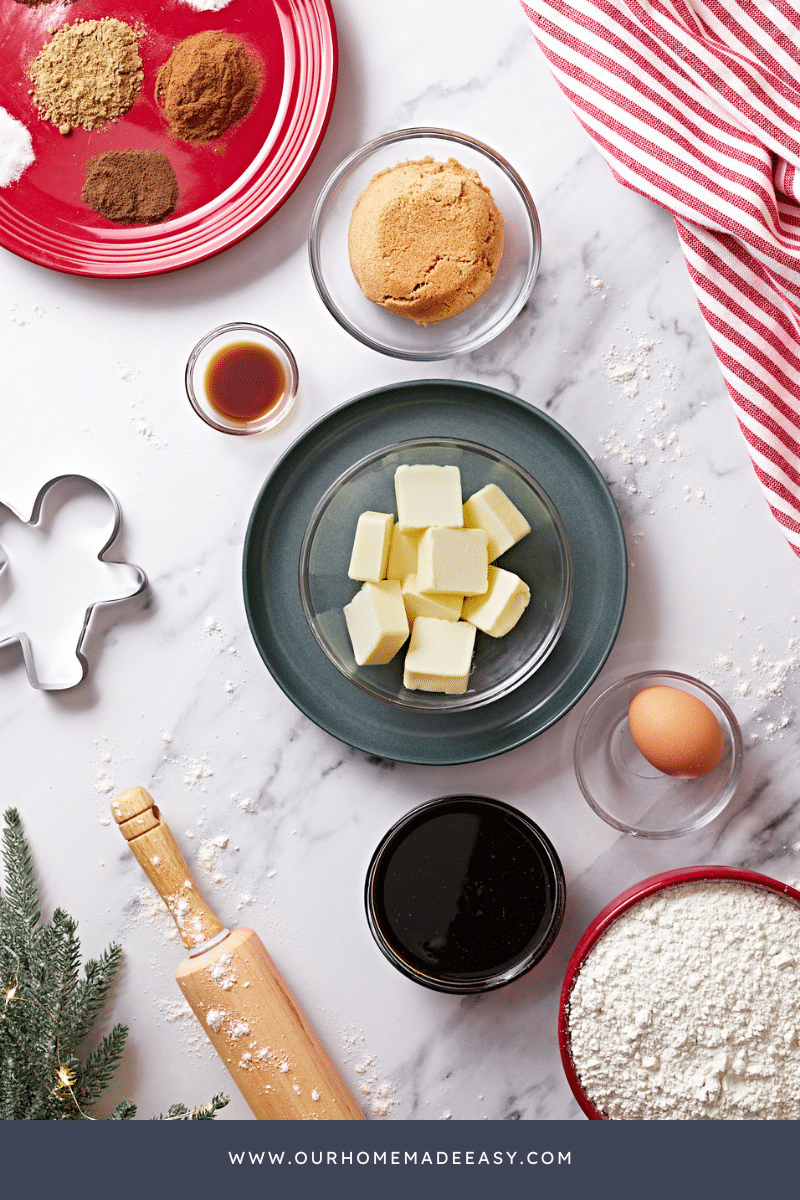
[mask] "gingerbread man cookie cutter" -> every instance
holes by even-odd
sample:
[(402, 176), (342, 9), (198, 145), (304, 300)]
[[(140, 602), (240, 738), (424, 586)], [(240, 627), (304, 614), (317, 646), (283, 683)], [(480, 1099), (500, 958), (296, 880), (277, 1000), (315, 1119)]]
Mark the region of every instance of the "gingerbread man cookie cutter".
[(56, 691), (74, 687), (86, 677), (90, 665), (83, 650), (95, 611), (120, 605), (146, 589), (147, 577), (140, 567), (106, 557), (121, 531), (122, 511), (116, 496), (101, 482), (82, 474), (70, 473), (54, 477), (41, 486), (28, 519), (0, 500), (0, 648), (16, 641), (21, 647), (29, 684), (42, 691)]

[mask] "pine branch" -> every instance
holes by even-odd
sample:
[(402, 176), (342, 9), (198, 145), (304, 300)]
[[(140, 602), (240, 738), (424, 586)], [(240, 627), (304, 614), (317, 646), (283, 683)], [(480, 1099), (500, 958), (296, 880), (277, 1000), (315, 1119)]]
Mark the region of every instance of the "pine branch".
[(217, 1093), (208, 1104), (200, 1106), (191, 1112), (186, 1105), (180, 1103), (170, 1106), (166, 1117), (161, 1114), (150, 1119), (155, 1121), (172, 1120), (203, 1120), (214, 1119), (216, 1112), (225, 1107), (229, 1102), (230, 1098), (223, 1093)]
[(97, 960), (91, 959), (86, 961), (84, 968), (84, 979), (78, 981), (74, 999), (74, 1005), (69, 1029), (72, 1045), (77, 1046), (87, 1035), (104, 1004), (108, 992), (116, 976), (121, 961), (122, 951), (120, 944), (111, 944)]
[(138, 1107), (130, 1100), (121, 1101), (108, 1117), (109, 1120), (130, 1120), (134, 1118)]
[(30, 854), (23, 834), (18, 811), (14, 808), (10, 808), (4, 813), (5, 827), (3, 835), (3, 856), (6, 881), (6, 896), (9, 903), (30, 929), (34, 928), (40, 920), (40, 910), (38, 894)]
[[(97, 958), (86, 961), (81, 978), (80, 944), (77, 934), (77, 922), (63, 910), (57, 908), (50, 923), (42, 923), (37, 889), (29, 852), (16, 809), (7, 809), (2, 840), (2, 855), (6, 884), (5, 895), (0, 893), (0, 1120), (89, 1120), (89, 1110), (111, 1079), (122, 1057), (128, 1028), (118, 1023), (81, 1064), (77, 1051), (101, 1011), (120, 964), (121, 948), (114, 943)], [(208, 1104), (190, 1111), (184, 1104), (172, 1105), (166, 1120), (210, 1120), (229, 1100), (220, 1093)], [(131, 1120), (136, 1115), (136, 1105), (127, 1099), (116, 1106), (109, 1120)]]
[(52, 1000), (52, 1011), (57, 1031), (58, 1051), (62, 1058), (71, 1056), (76, 1044), (71, 1032), (72, 1017), (80, 970), (80, 944), (76, 935), (77, 923), (61, 909), (56, 909), (53, 915), (52, 926), (54, 933), (55, 962), (49, 968), (56, 973), (57, 983)]
[(122, 1057), (129, 1027), (117, 1023), (111, 1032), (87, 1058), (83, 1066), (79, 1068), (77, 1078), (73, 1086), (73, 1092), (81, 1110), (90, 1107), (109, 1083)]

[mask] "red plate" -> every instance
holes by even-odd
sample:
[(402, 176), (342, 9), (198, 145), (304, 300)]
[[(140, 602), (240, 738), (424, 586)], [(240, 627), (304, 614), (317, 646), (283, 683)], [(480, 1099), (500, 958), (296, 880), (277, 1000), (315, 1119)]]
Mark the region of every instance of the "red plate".
[[(96, 0), (46, 3), (31, 8), (16, 0), (0, 0), (0, 104), (30, 129), (36, 160), (17, 182), (0, 191), (0, 246), (41, 265), (73, 274), (112, 278), (135, 277), (168, 272), (213, 256), (245, 237), (274, 213), (296, 187), (311, 162), (325, 132), (335, 93), (338, 57), (334, 20), (328, 0), (233, 0), (219, 12), (199, 12), (180, 0), (111, 0), (101, 6)], [(50, 38), (47, 31), (80, 18), (94, 19), (117, 16), (139, 31), (145, 78), (138, 100), (124, 117), (90, 133), (76, 128), (67, 138), (40, 117), (29, 93), (28, 66)], [(179, 40), (208, 28), (232, 33), (256, 51), (264, 67), (264, 86), (252, 114), (210, 144), (195, 145), (173, 138), (154, 99), (155, 75)], [(129, 148), (160, 149), (170, 157), (180, 185), (180, 202), (174, 218), (157, 226), (118, 227), (92, 211), (80, 198), (87, 161), (105, 151)]]

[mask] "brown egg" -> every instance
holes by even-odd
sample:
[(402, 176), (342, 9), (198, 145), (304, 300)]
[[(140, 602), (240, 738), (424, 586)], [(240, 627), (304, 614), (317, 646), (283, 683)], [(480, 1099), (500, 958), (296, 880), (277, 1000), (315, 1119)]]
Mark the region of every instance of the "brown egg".
[(693, 778), (707, 774), (719, 763), (723, 749), (723, 735), (719, 722), (709, 707), (695, 696), (677, 688), (666, 686), (652, 686), (639, 691), (630, 703), (628, 717), (631, 734), (640, 752), (657, 769), (671, 776)]

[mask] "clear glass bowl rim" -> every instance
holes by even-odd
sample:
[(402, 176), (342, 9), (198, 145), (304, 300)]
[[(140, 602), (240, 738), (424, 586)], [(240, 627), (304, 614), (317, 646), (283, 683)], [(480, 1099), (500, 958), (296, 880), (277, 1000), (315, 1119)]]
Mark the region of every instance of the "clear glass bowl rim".
[[(730, 706), (713, 688), (692, 676), (676, 671), (651, 669), (626, 676), (607, 687), (592, 703), (582, 718), (575, 740), (573, 757), (575, 774), (582, 794), (594, 812), (607, 823), (621, 832), (646, 840), (665, 840), (686, 835), (703, 827), (719, 815), (733, 796), (740, 778), (743, 764), (743, 740), (738, 722)], [(592, 719), (613, 693), (635, 683), (655, 685), (657, 680), (670, 680), (676, 683), (688, 683), (702, 691), (721, 709), (727, 720), (733, 745), (733, 763), (731, 775), (727, 785), (714, 805), (689, 824), (668, 830), (649, 831), (621, 822), (606, 811), (588, 788), (581, 767), (583, 742)]]
[[(406, 710), (446, 712), (456, 712), (478, 708), (508, 694), (528, 679), (551, 652), (563, 630), (569, 614), (573, 592), (574, 568), (570, 543), (564, 522), (546, 491), (524, 468), (500, 452), (465, 439), (429, 436), (410, 439), (387, 445), (365, 455), (334, 480), (318, 502), (306, 526), (299, 555), (298, 578), (302, 610), (311, 633), (328, 660), (347, 680), (366, 694), (384, 703)], [(454, 697), (436, 704), (391, 696), (379, 692), (362, 679), (345, 671), (318, 631), (309, 593), (308, 562), (314, 535), (327, 506), (347, 480), (376, 460), (392, 452), (433, 445), (451, 446), (477, 452), (504, 465), (509, 464), (529, 485), (546, 509), (554, 527), (564, 560), (564, 584), (561, 605), (547, 640), (540, 646), (538, 655), (512, 678), (513, 682), (498, 685), (488, 693), (473, 697)]]
[[(441, 127), (410, 127), (379, 136), (355, 151), (339, 164), (320, 192), (312, 213), (308, 244), (311, 273), (317, 291), (329, 312), (348, 333), (363, 344), (380, 353), (408, 361), (439, 361), (476, 350), (495, 338), (518, 316), (530, 296), (538, 274), (541, 252), (541, 228), (535, 203), (527, 187), (517, 172), (505, 158), (486, 144), (465, 134)], [(499, 326), (490, 328), (468, 345), (458, 350), (451, 349), (423, 351), (400, 349), (375, 340), (353, 325), (334, 302), (326, 286), (320, 262), (319, 245), (321, 222), (329, 197), (347, 175), (377, 150), (400, 141), (424, 138), (439, 139), (453, 141), (485, 155), (504, 173), (519, 194), (530, 222), (534, 246), (530, 265), (517, 299)]]

